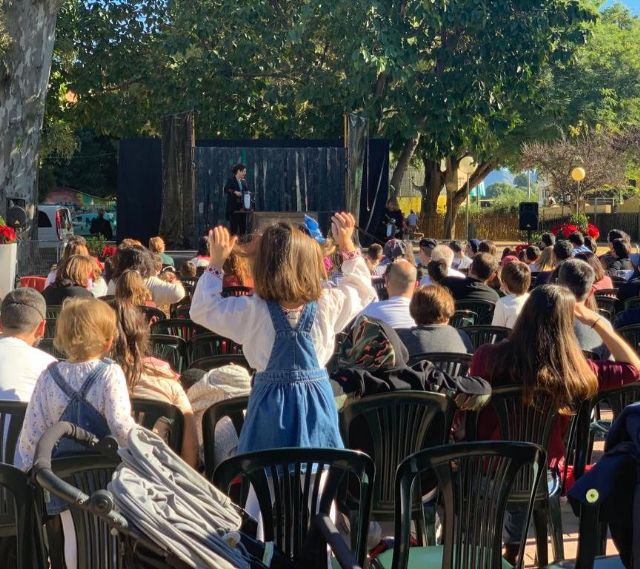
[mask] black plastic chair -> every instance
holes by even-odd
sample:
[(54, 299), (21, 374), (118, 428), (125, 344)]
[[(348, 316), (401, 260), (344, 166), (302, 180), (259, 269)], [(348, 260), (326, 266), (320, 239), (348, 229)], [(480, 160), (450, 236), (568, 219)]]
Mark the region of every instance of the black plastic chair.
[(599, 297), (606, 297), (613, 298), (617, 300), (618, 291), (619, 290), (615, 288), (612, 288), (608, 289), (602, 289), (596, 290), (594, 294), (596, 298)]
[[(489, 405), (495, 412), (502, 440), (535, 444), (547, 450), (551, 431), (557, 412), (553, 406), (553, 401), (550, 395), (540, 392), (535, 394), (534, 401), (530, 404), (525, 401), (522, 387), (512, 385), (501, 387), (494, 387)], [(551, 538), (555, 559), (564, 558), (564, 552), (560, 501), (561, 481), (557, 480), (550, 492), (546, 476), (539, 485), (536, 492), (533, 512), (538, 564), (545, 566), (548, 562), (547, 539), (547, 520), (552, 530)], [(509, 506), (514, 509), (521, 508), (528, 502), (531, 482), (530, 475), (524, 473), (516, 478), (509, 500)], [(468, 440), (478, 440), (478, 428), (484, 414), (481, 410), (477, 413), (467, 413), (467, 422), (466, 431)]]
[(624, 310), (626, 310), (640, 307), (640, 296), (635, 297), (629, 298), (624, 301)]
[(188, 342), (196, 335), (208, 333), (207, 329), (194, 323), (188, 319), (166, 319), (155, 322), (151, 326), (151, 334), (165, 334), (179, 337)]
[[(544, 472), (545, 452), (539, 445), (501, 441), (491, 442), (465, 443), (437, 447), (419, 452), (405, 459), (398, 468), (395, 483), (395, 517), (394, 548), (380, 555), (373, 565), (389, 569), (407, 569), (410, 561), (412, 566), (427, 569), (443, 567), (449, 569), (494, 569), (502, 567), (502, 524), (510, 492), (518, 479), (524, 476), (529, 481), (527, 526), (530, 515), (534, 492)], [(426, 474), (434, 474), (444, 511), (443, 538), (443, 547), (410, 547), (411, 509), (420, 486), (420, 477)], [(519, 558), (522, 559), (523, 544)]]
[(155, 307), (144, 306), (140, 305), (138, 308), (144, 315), (147, 322), (151, 325), (155, 324), (156, 322), (166, 320), (166, 316), (163, 311)]
[(170, 317), (173, 319), (190, 319), (191, 297), (185, 297), (180, 302), (170, 305)]
[[(36, 491), (27, 474), (8, 464), (0, 464), (0, 490), (4, 503), (9, 505), (8, 511), (1, 514), (0, 521), (1, 537), (15, 536), (16, 567), (20, 569), (48, 569), (47, 556), (45, 551), (42, 524), (37, 506)], [(2, 567), (12, 566), (7, 558), (3, 556)], [(3, 551), (4, 556), (9, 552)]]
[(249, 287), (241, 286), (229, 286), (223, 288), (221, 294), (222, 297), (230, 297), (253, 296), (253, 289)]
[(56, 349), (54, 345), (54, 338), (43, 338), (37, 346), (41, 350), (51, 355), (59, 360), (66, 360), (67, 358), (66, 354), (61, 351)]
[(456, 310), (469, 310), (476, 313), (478, 317), (475, 325), (490, 325), (492, 321), (493, 315), (495, 308), (495, 303), (489, 301), (479, 300), (457, 300), (455, 303)]
[(187, 368), (188, 356), (188, 345), (186, 341), (179, 337), (162, 334), (151, 334), (150, 339), (150, 344), (152, 349), (153, 355), (168, 362), (174, 370), (180, 373)]
[(451, 326), (457, 328), (461, 328), (469, 326), (474, 326), (478, 323), (479, 317), (477, 313), (473, 311), (469, 310), (456, 310), (450, 321)]
[(348, 476), (358, 481), (358, 519), (351, 527), (356, 557), (360, 564), (365, 563), (366, 547), (372, 488), (375, 470), (372, 459), (363, 453), (339, 449), (281, 448), (239, 455), (225, 461), (216, 468), (214, 475), (214, 484), (226, 493), (239, 476), (243, 482), (250, 483), (256, 493), (263, 522), (265, 542), (273, 542), (290, 559), (295, 560), (300, 554), (314, 517), (319, 513), (329, 515), (332, 502), (336, 500), (340, 488)]
[(186, 290), (187, 287), (195, 288), (196, 284), (197, 284), (198, 278), (196, 277), (181, 277), (181, 281)]
[(478, 326), (469, 326), (464, 328), (465, 333), (467, 333), (470, 338), (475, 351), (482, 345), (487, 344), (494, 344), (508, 338), (511, 331), (511, 329), (505, 327), (485, 325)]
[(56, 319), (62, 309), (62, 305), (47, 305), (46, 307), (45, 314), (45, 318), (48, 319)]
[(202, 420), (203, 448), (205, 475), (209, 481), (213, 481), (213, 474), (217, 466), (215, 453), (216, 445), (216, 428), (224, 418), (228, 418), (236, 432), (238, 438), (243, 427), (249, 396), (243, 396), (220, 401), (214, 404), (207, 409), (203, 415)]
[(386, 288), (386, 283), (384, 277), (379, 277), (377, 278), (372, 278), (372, 285), (376, 292), (378, 296), (379, 300), (388, 300), (388, 292)]
[(619, 328), (617, 331), (630, 345), (636, 352), (640, 352), (640, 324), (634, 324)]
[(180, 454), (182, 447), (184, 428), (184, 418), (181, 411), (176, 407), (168, 403), (156, 400), (131, 397), (132, 415), (136, 423), (152, 431), (155, 427), (161, 435), (166, 430), (168, 434), (165, 439), (170, 448), (177, 454)]
[(252, 371), (245, 357), (240, 354), (226, 354), (228, 355), (223, 355), (200, 358), (191, 362), (188, 369), (198, 369), (206, 371), (209, 371), (226, 365), (233, 364), (239, 365), (245, 368), (251, 373)]
[[(360, 399), (347, 402), (340, 412), (341, 431), (345, 447), (363, 451), (372, 457), (376, 466), (376, 477), (373, 487), (372, 518), (381, 521), (393, 519), (395, 498), (393, 488), (393, 482), (398, 465), (408, 456), (423, 449), (444, 444), (448, 437), (455, 406), (451, 399), (442, 394), (408, 390), (369, 396)], [(357, 498), (349, 492), (339, 502), (339, 509), (347, 514), (354, 524), (353, 516), (358, 512)], [(421, 540), (426, 532), (422, 512), (418, 511), (415, 516)], [(436, 537), (429, 534), (428, 539)]]
[(472, 355), (465, 353), (426, 353), (424, 354), (417, 354), (411, 357), (408, 364), (410, 366), (414, 365), (419, 362), (425, 360), (431, 362), (443, 371), (452, 376), (462, 376), (467, 375), (470, 364), (472, 359)]
[(605, 291), (598, 291), (595, 295), (595, 300), (598, 308), (598, 312), (602, 315), (606, 317), (609, 321), (613, 321), (616, 314), (616, 310), (617, 298), (608, 295), (602, 294)]
[(189, 355), (190, 361), (212, 356), (229, 355), (242, 354), (242, 346), (236, 342), (213, 333), (199, 334), (192, 338), (189, 344)]
[(57, 318), (46, 318), (46, 323), (44, 335), (44, 339), (53, 339), (55, 336), (56, 330)]

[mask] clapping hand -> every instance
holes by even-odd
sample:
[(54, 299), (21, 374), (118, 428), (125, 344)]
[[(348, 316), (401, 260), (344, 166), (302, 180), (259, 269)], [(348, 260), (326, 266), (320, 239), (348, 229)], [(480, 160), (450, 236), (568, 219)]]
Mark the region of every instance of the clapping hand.
[(237, 236), (231, 236), (228, 229), (223, 226), (218, 226), (209, 231), (208, 237), (209, 241), (210, 261), (210, 267), (222, 268), (225, 262), (230, 255), (237, 241)]
[(343, 252), (353, 251), (355, 248), (353, 241), (353, 235), (355, 227), (355, 220), (352, 214), (347, 212), (338, 212), (332, 218), (332, 231), (333, 237), (339, 248)]

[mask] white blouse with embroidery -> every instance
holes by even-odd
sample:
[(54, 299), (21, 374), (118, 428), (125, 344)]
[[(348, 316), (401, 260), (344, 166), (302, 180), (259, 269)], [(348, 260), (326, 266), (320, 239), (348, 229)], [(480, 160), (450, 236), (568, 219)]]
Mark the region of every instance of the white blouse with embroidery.
[[(58, 422), (69, 402), (68, 398), (57, 385), (46, 369), (38, 379), (28, 405), (22, 430), (19, 439), (15, 459), (16, 467), (26, 471), (32, 466), (36, 444), (45, 431)], [(131, 415), (131, 406), (125, 376), (120, 366), (112, 362), (102, 379), (95, 382), (87, 394), (86, 398), (106, 420), (112, 434), (116, 436), (120, 445), (126, 445), (128, 433), (135, 424)], [(59, 362), (58, 369), (69, 386), (76, 391), (80, 389), (86, 379), (100, 360), (90, 360), (82, 363)]]
[[(264, 371), (268, 363), (275, 338), (275, 333), (266, 302), (256, 295), (252, 296), (223, 298), (220, 294), (222, 290), (222, 273), (216, 274), (206, 271), (198, 281), (192, 300), (190, 312), (192, 320), (216, 333), (243, 345), (243, 352), (249, 364), (258, 371)], [(319, 364), (324, 367), (334, 353), (335, 337), (365, 306), (378, 298), (372, 285), (370, 272), (364, 260), (359, 255), (343, 261), (342, 267), (343, 277), (336, 288), (324, 288), (318, 303), (318, 310), (310, 332)], [(299, 313), (287, 310), (287, 316), (292, 324), (298, 319)]]

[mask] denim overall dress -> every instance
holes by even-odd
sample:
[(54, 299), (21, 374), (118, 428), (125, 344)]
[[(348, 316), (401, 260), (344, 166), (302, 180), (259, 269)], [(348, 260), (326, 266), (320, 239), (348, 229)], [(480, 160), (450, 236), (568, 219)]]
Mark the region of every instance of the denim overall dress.
[[(97, 364), (78, 390), (76, 391), (68, 384), (58, 369), (58, 363), (51, 364), (48, 368), (48, 372), (55, 383), (70, 400), (59, 419), (60, 422), (66, 421), (77, 425), (101, 439), (110, 434), (110, 429), (105, 418), (86, 398), (88, 393), (95, 384), (103, 379), (112, 361), (105, 359)], [(88, 452), (86, 447), (69, 438), (63, 438), (57, 445), (52, 454), (52, 458), (58, 458), (66, 456), (82, 454)], [(56, 515), (67, 509), (68, 505), (58, 498), (52, 495), (47, 503), (47, 514)]]
[(327, 371), (319, 366), (310, 331), (317, 312), (317, 302), (306, 303), (296, 328), (292, 328), (279, 304), (267, 300), (267, 305), (276, 334), (266, 371), (256, 373), (243, 428), (239, 437), (238, 454), (273, 448), (298, 447), (343, 448), (343, 443), (339, 432), (337, 410)]

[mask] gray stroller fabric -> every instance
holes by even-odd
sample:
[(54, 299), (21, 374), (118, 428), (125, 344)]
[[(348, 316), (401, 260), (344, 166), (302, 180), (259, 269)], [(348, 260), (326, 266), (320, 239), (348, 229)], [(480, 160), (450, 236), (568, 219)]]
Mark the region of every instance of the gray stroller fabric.
[(116, 471), (108, 488), (113, 493), (118, 509), (128, 521), (160, 546), (170, 551), (193, 568), (249, 569), (251, 563), (244, 557), (242, 547), (231, 547), (225, 537), (229, 532), (237, 532), (241, 523), (241, 517), (237, 508), (226, 495), (219, 491), (180, 459), (158, 435), (138, 426), (131, 430), (128, 439), (128, 448), (118, 450), (123, 462)]

